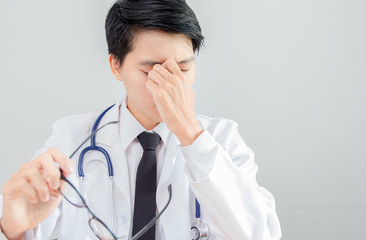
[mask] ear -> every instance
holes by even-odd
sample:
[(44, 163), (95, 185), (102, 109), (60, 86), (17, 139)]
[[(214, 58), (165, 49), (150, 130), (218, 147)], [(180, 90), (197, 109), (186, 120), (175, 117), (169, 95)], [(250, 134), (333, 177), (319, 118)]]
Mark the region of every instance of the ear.
[(112, 73), (117, 80), (119, 81), (123, 81), (121, 75), (121, 66), (119, 65), (117, 60), (114, 55), (110, 54), (108, 59), (110, 64), (110, 66)]

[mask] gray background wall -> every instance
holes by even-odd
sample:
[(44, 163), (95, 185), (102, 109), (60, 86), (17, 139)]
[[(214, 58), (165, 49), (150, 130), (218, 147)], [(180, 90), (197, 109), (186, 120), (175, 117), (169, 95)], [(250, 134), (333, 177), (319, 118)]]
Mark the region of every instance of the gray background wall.
[[(239, 123), (239, 130), (249, 146), (254, 149), (259, 167), (258, 182), (274, 193), (283, 233), (283, 239), (334, 239), (366, 239), (364, 228), (366, 213), (365, 153), (366, 119), (365, 109), (366, 97), (366, 2), (354, 0), (278, 0), (247, 1), (189, 0), (189, 4), (196, 12), (206, 38), (206, 45), (197, 58), (198, 71), (195, 85), (196, 93), (196, 110), (201, 113), (233, 119)], [(1, 155), (0, 186), (4, 184), (23, 162), (29, 160), (50, 133), (52, 122), (65, 115), (101, 110), (115, 101), (123, 90), (122, 85), (114, 79), (109, 70), (104, 32), (104, 21), (106, 13), (112, 1), (68, 0), (60, 1), (38, 0), (0, 0), (0, 82), (1, 134), (0, 143)]]

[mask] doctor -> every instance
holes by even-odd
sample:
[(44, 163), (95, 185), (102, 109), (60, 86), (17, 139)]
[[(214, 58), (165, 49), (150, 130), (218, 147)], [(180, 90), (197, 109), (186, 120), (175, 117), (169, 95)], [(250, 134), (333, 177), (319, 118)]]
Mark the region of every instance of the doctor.
[[(90, 211), (102, 221), (118, 239), (130, 239), (140, 229), (138, 219), (145, 217), (137, 209), (153, 208), (154, 215), (163, 212), (153, 227), (139, 239), (181, 240), (194, 239), (259, 240), (280, 239), (281, 232), (272, 195), (256, 183), (257, 166), (254, 161), (254, 154), (239, 135), (237, 123), (229, 120), (204, 116), (194, 113), (194, 91), (192, 87), (195, 76), (195, 53), (201, 47), (203, 39), (199, 24), (194, 13), (183, 0), (123, 0), (113, 5), (108, 13), (105, 24), (111, 70), (116, 79), (124, 83), (127, 95), (122, 97), (101, 117), (101, 112), (66, 117), (54, 123), (52, 134), (35, 158), (22, 166), (2, 188), (1, 239), (98, 239), (89, 220), (92, 214), (85, 208), (79, 208), (66, 201), (61, 192), (73, 191), (68, 183), (61, 179), (60, 169), (69, 182), (74, 185), (85, 199)], [(100, 119), (98, 126), (113, 122), (102, 129), (94, 136), (95, 145), (104, 148), (110, 157), (110, 167), (101, 151), (87, 151), (80, 165), (80, 152), (91, 144), (90, 140), (70, 158), (71, 153), (91, 134), (96, 119)], [(140, 189), (155, 184), (154, 198), (141, 205), (141, 196), (150, 190)], [(144, 149), (142, 135), (154, 136), (155, 146)], [(141, 169), (153, 174), (154, 180), (140, 184)], [(154, 160), (153, 171), (147, 171), (148, 167), (142, 164), (147, 157)], [(83, 178), (80, 174), (80, 168), (85, 173)], [(167, 186), (171, 186), (171, 201), (169, 191)], [(113, 179), (109, 177), (113, 167)]]

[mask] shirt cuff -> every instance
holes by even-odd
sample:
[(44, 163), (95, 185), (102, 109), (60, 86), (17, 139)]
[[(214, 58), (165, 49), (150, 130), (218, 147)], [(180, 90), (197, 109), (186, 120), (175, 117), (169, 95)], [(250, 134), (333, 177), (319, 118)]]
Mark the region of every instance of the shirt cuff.
[(215, 158), (209, 157), (208, 156), (211, 152), (217, 150), (218, 144), (206, 129), (200, 135), (191, 145), (185, 146), (180, 145), (179, 147), (182, 154), (186, 161), (185, 164), (185, 171), (189, 179), (193, 182), (198, 182), (203, 181), (207, 178), (211, 171), (215, 162)]

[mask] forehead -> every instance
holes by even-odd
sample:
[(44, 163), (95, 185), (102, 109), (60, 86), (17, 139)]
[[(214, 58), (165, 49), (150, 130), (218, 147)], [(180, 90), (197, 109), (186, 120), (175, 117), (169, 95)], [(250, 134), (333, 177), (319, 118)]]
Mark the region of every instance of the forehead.
[(160, 30), (147, 30), (145, 31), (141, 31), (135, 34), (133, 46), (132, 51), (127, 54), (132, 56), (129, 57), (137, 58), (137, 60), (147, 59), (157, 61), (163, 61), (167, 59), (172, 57), (178, 62), (182, 60), (190, 57), (194, 55), (192, 42), (190, 38), (183, 34), (176, 34), (164, 32)]

